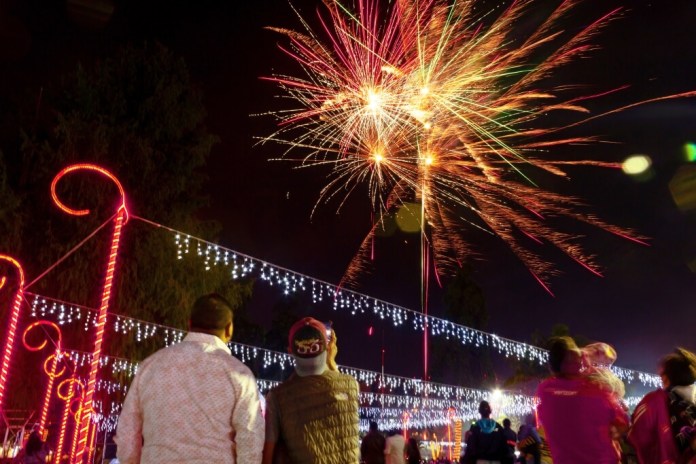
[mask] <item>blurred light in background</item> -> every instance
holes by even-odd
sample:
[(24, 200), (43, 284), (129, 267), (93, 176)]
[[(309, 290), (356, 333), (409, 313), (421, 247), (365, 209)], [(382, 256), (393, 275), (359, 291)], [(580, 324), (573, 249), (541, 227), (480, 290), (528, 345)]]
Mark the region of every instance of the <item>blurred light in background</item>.
[(691, 142), (687, 142), (689, 143), (686, 143), (684, 149), (685, 149), (685, 153), (686, 159), (688, 162), (696, 162), (696, 144)]
[(639, 175), (645, 173), (651, 166), (652, 162), (650, 158), (646, 155), (633, 155), (628, 158), (623, 162), (622, 167), (623, 172), (629, 175)]
[(684, 165), (679, 168), (669, 183), (669, 189), (673, 199), (678, 208), (683, 212), (691, 211), (696, 209), (696, 166), (690, 165)]

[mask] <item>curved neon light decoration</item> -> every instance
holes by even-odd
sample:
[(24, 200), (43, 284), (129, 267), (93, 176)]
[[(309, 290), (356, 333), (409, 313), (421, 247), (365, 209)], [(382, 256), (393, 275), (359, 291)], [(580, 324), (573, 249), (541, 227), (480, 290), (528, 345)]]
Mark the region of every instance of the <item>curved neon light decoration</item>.
[(54, 201), (59, 208), (69, 214), (80, 216), (88, 214), (89, 210), (85, 209), (77, 210), (65, 205), (57, 196), (56, 187), (59, 181), (66, 175), (74, 172), (85, 171), (96, 172), (110, 179), (118, 188), (121, 198), (114, 221), (114, 227), (110, 251), (106, 270), (101, 302), (97, 319), (94, 346), (91, 359), (89, 376), (85, 388), (82, 404), (78, 429), (79, 433), (73, 462), (80, 463), (91, 455), (92, 441), (90, 435), (90, 423), (92, 419), (93, 401), (101, 353), (105, 327), (115, 270), (116, 262), (122, 227), (128, 220), (125, 192), (121, 184), (115, 176), (107, 170), (99, 166), (91, 164), (76, 164), (67, 167), (58, 173), (51, 184), (51, 194)]
[[(75, 389), (76, 384), (82, 386), (82, 383), (77, 379), (73, 377), (62, 381), (57, 387), (56, 392), (58, 397), (66, 402), (65, 405), (60, 425), (59, 439), (56, 448), (56, 462), (61, 462), (62, 455), (65, 441), (67, 426), (70, 417), (72, 402), (76, 394)], [(68, 388), (68, 392), (63, 394), (62, 390), (67, 384)], [(76, 424), (79, 419), (76, 417)]]
[[(13, 301), (11, 311), (8, 320), (8, 325), (0, 368), (0, 411), (4, 410), (4, 393), (8, 378), (9, 365), (11, 360), (14, 348), (14, 341), (18, 323), (19, 315), (23, 298), (25, 278), (22, 267), (18, 261), (8, 255), (0, 254), (0, 261), (4, 261), (15, 267), (17, 271), (18, 283), (17, 292)], [(2, 276), (0, 280), (0, 289), (3, 288), (7, 280), (6, 276)]]
[(41, 411), (38, 430), (41, 435), (44, 432), (53, 391), (54, 380), (65, 372), (66, 367), (62, 365), (62, 370), (57, 373), (58, 363), (62, 358), (62, 333), (58, 325), (50, 321), (40, 320), (31, 324), (24, 330), (23, 337), (23, 343), (26, 348), (31, 351), (39, 351), (48, 345), (49, 337), (47, 336), (37, 345), (30, 344), (26, 337), (37, 328), (48, 327), (52, 329), (56, 332), (55, 349), (54, 353), (48, 356), (44, 362), (43, 366), (44, 370), (48, 377), (43, 405)]
[(126, 209), (126, 199), (125, 192), (119, 180), (111, 173), (107, 170), (99, 166), (91, 164), (77, 164), (66, 167), (56, 175), (51, 184), (51, 195), (53, 200), (59, 209), (71, 215), (81, 216), (89, 214), (90, 210), (86, 209), (77, 210), (71, 208), (66, 205), (59, 199), (56, 191), (56, 187), (59, 181), (66, 175), (73, 172), (83, 170), (96, 172), (103, 175), (115, 183), (119, 191), (122, 200), (119, 209)]

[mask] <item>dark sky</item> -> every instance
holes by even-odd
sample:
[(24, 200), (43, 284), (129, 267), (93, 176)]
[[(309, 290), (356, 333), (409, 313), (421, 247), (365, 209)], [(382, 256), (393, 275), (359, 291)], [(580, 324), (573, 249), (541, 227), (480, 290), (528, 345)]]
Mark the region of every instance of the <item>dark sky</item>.
[[(334, 204), (320, 209), (310, 221), (310, 212), (326, 179), (321, 169), (296, 171), (287, 163), (266, 161), (281, 154), (282, 146), (254, 147), (254, 137), (268, 135), (275, 125), (272, 119), (250, 115), (276, 109), (278, 89), (258, 78), (294, 67), (275, 45), (284, 39), (263, 26), (301, 27), (285, 0), (230, 1), (192, 0), (187, 2), (134, 0), (6, 0), (0, 4), (0, 84), (18, 86), (17, 80), (34, 91), (51, 78), (73, 69), (78, 61), (88, 62), (120, 45), (145, 39), (159, 41), (187, 60), (194, 81), (204, 93), (209, 116), (208, 127), (222, 139), (214, 149), (209, 168), (212, 206), (206, 214), (224, 224), (223, 245), (330, 282), (337, 282), (370, 225), (369, 201), (364, 190), (356, 194), (338, 215)], [(572, 332), (616, 345), (620, 365), (652, 372), (659, 357), (677, 344), (696, 349), (696, 275), (687, 265), (696, 262), (696, 210), (682, 211), (676, 206), (668, 185), (679, 169), (685, 169), (684, 143), (696, 140), (696, 101), (682, 99), (639, 107), (583, 125), (575, 133), (599, 136), (618, 143), (581, 147), (584, 157), (618, 162), (635, 153), (647, 154), (654, 160), (650, 178), (638, 181), (615, 170), (572, 168), (570, 181), (559, 181), (552, 187), (585, 199), (600, 217), (649, 237), (651, 246), (643, 247), (597, 229), (578, 227), (587, 249), (597, 254), (606, 276), (597, 278), (552, 252), (563, 275), (551, 281), (555, 297), (548, 296), (503, 244), (465, 231), (484, 257), (475, 266), (475, 278), (484, 290), (490, 316), (489, 331), (523, 341), (537, 328), (548, 332), (554, 323), (568, 323)], [(578, 11), (571, 28), (623, 4), (629, 7), (622, 18), (593, 41), (603, 48), (570, 67), (560, 76), (571, 82), (583, 82), (600, 91), (630, 83), (628, 90), (592, 103), (598, 113), (634, 101), (696, 89), (696, 3), (691, 0), (588, 0)], [(416, 237), (401, 235), (384, 245), (386, 252), (360, 290), (373, 296), (417, 309), (419, 296)], [(374, 369), (357, 351), (343, 354), (343, 363)], [(320, 0), (304, 0), (293, 3), (310, 19)], [(361, 343), (370, 319), (345, 324), (362, 334), (349, 337)], [(539, 0), (531, 13), (544, 11), (555, 1)], [(434, 292), (431, 312), (442, 313), (438, 292)], [(419, 350), (405, 353), (418, 365)], [(396, 333), (390, 341), (406, 340)], [(372, 340), (366, 349), (378, 351)], [(692, 184), (691, 195), (696, 195), (696, 184)]]

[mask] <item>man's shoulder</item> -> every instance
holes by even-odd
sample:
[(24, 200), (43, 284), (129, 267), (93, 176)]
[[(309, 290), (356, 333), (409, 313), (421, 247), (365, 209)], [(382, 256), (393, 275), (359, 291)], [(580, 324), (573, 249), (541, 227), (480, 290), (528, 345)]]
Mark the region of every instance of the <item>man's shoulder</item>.
[(352, 385), (353, 385), (357, 388), (358, 387), (358, 383), (356, 379), (352, 375), (340, 372), (341, 371), (332, 371), (328, 370), (324, 373), (327, 374), (328, 372), (328, 375), (333, 376)]
[(666, 391), (662, 389), (657, 389), (657, 390), (650, 392), (643, 397), (639, 403), (639, 405), (644, 404), (654, 405), (655, 404), (667, 404), (668, 400), (669, 400), (668, 395)]

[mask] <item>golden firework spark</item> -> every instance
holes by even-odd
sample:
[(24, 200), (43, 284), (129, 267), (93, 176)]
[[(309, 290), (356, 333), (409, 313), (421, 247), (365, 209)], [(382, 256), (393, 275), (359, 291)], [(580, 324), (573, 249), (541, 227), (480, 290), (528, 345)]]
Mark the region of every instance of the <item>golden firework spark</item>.
[[(272, 113), (280, 119), (279, 130), (264, 139), (289, 145), (284, 157), (293, 151), (303, 152), (302, 166), (330, 165), (332, 172), (317, 204), (339, 195), (346, 198), (358, 185), (367, 184), (377, 219), (392, 212), (400, 203), (417, 201), (422, 204), (422, 227), (441, 269), (455, 265), (471, 255), (474, 247), (462, 237), (462, 231), (473, 226), (501, 237), (544, 287), (556, 269), (532, 247), (549, 242), (590, 271), (600, 274), (596, 261), (579, 246), (575, 234), (558, 230), (547, 221), (549, 217), (569, 217), (636, 241), (642, 241), (633, 231), (604, 222), (580, 211), (580, 201), (536, 186), (531, 177), (535, 169), (566, 177), (564, 167), (569, 164), (620, 168), (618, 163), (555, 160), (550, 157), (556, 147), (596, 141), (594, 137), (562, 137), (559, 132), (590, 118), (583, 102), (620, 89), (593, 95), (567, 97), (577, 87), (547, 84), (560, 67), (587, 54), (593, 47), (589, 40), (620, 12), (614, 9), (568, 38), (562, 29), (563, 21), (582, 0), (564, 0), (530, 33), (521, 38), (516, 24), (528, 13), (534, 0), (507, 1), (488, 12), (481, 12), (480, 1), (398, 0), (391, 2), (357, 0), (351, 9), (341, 1), (323, 0), (325, 10), (318, 14), (320, 27), (315, 31), (298, 12), (305, 32), (272, 28), (288, 37), (290, 46), (282, 49), (304, 68), (301, 76), (278, 75), (266, 78), (275, 82), (296, 105), (294, 109)], [(371, 244), (369, 235), (346, 273), (349, 281), (362, 269)], [(570, 125), (548, 127), (552, 111), (582, 115)], [(376, 220), (372, 233), (381, 223)]]

